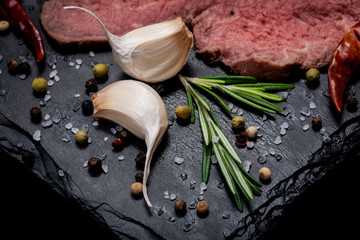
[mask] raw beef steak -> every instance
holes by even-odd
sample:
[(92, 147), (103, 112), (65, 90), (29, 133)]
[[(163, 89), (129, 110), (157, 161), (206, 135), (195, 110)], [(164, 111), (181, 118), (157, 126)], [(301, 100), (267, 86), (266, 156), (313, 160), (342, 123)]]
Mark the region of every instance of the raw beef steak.
[(328, 64), (334, 50), (345, 32), (360, 19), (360, 1), (342, 0), (245, 0), (238, 1), (230, 0), (160, 0), (156, 1), (144, 0), (110, 0), (106, 1), (94, 0), (51, 0), (45, 2), (40, 13), (40, 20), (46, 32), (61, 46), (71, 46), (91, 48), (107, 45), (106, 36), (95, 19), (88, 14), (79, 10), (64, 10), (63, 6), (81, 6), (94, 12), (104, 23), (110, 32), (120, 36), (139, 27), (171, 19), (180, 16), (192, 25), (195, 41), (196, 51), (211, 63), (220, 61), (231, 68), (234, 73), (244, 75), (249, 75), (259, 78), (275, 79), (288, 77), (293, 69), (306, 69), (312, 67), (318, 68)]

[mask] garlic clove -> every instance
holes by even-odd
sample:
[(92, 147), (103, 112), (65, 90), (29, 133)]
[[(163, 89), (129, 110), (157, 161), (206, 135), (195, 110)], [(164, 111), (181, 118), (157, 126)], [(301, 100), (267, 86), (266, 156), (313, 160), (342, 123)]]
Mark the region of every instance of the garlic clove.
[(147, 146), (147, 150), (144, 170), (143, 187), (143, 193), (145, 200), (150, 207), (152, 206), (147, 194), (147, 181), (150, 170), (150, 165), (153, 154), (161, 141), (164, 134), (168, 127), (168, 117), (166, 108), (164, 102), (155, 90), (146, 84), (138, 81), (130, 80), (122, 80), (109, 85), (100, 91), (96, 92), (91, 98), (94, 106), (94, 117), (97, 119), (106, 119), (112, 121), (128, 130), (137, 137), (141, 139), (144, 139)]
[(126, 73), (130, 76), (149, 83), (154, 83), (166, 80), (176, 75), (182, 68), (186, 62), (193, 44), (193, 35), (186, 26), (180, 17), (167, 21), (151, 25), (136, 29), (120, 37), (112, 34), (107, 30), (99, 18), (92, 12), (84, 8), (73, 6), (68, 6), (63, 9), (69, 9), (76, 8), (85, 11), (95, 17), (100, 24), (104, 31), (112, 48), (113, 57), (115, 61), (122, 69)]

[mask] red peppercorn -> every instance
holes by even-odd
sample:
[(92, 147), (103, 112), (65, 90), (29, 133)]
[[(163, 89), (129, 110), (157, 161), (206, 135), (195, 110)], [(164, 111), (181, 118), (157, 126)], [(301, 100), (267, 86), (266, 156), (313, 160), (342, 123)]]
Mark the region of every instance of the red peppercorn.
[(124, 144), (128, 144), (130, 140), (131, 136), (131, 134), (127, 131), (125, 130), (121, 130), (118, 135), (118, 137), (122, 140)]
[(235, 143), (239, 146), (246, 146), (246, 145), (248, 141), (248, 136), (247, 132), (242, 132), (235, 135), (236, 139)]
[(123, 145), (123, 141), (119, 138), (118, 138), (112, 142), (112, 146), (117, 149), (121, 148)]

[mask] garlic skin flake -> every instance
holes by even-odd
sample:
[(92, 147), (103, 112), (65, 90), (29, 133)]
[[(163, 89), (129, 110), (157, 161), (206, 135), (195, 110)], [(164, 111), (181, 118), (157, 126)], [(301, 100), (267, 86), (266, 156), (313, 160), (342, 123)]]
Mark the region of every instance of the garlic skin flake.
[(147, 194), (147, 187), (146, 185), (150, 170), (150, 165), (153, 154), (161, 141), (164, 134), (168, 128), (168, 114), (164, 103), (162, 99), (155, 90), (146, 84), (135, 80), (122, 80), (111, 84), (94, 94), (91, 99), (94, 106), (94, 115), (95, 119), (106, 119), (116, 123), (129, 131), (137, 137), (144, 140), (147, 146), (146, 158), (145, 162), (143, 184), (143, 193), (145, 200), (149, 207), (152, 207)]
[(193, 35), (183, 22), (180, 17), (176, 18), (172, 20), (150, 25), (136, 29), (120, 37), (112, 34), (107, 30), (99, 18), (93, 13), (87, 9), (75, 6), (68, 6), (63, 9), (80, 9), (94, 16), (100, 24), (106, 35), (110, 44), (115, 62), (120, 66), (125, 73), (134, 78), (145, 82), (154, 83), (166, 80), (175, 76), (182, 68), (186, 62), (193, 44)]

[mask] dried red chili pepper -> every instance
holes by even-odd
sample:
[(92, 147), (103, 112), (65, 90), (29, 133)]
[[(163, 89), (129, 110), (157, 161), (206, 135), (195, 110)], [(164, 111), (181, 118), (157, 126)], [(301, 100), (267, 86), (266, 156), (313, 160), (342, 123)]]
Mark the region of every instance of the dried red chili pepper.
[(19, 3), (15, 0), (0, 0), (0, 12), (3, 16), (10, 24), (12, 26), (17, 29), (21, 31), (23, 37), (26, 43), (30, 45), (33, 49), (36, 57), (36, 61), (39, 62), (44, 58), (45, 54), (43, 43), (39, 30), (36, 27), (31, 21)]
[(348, 83), (352, 73), (355, 71), (360, 62), (360, 22), (350, 28), (341, 41), (333, 54), (328, 71), (328, 80), (329, 90), (330, 96), (336, 108), (341, 112), (343, 101), (343, 97), (347, 83)]

